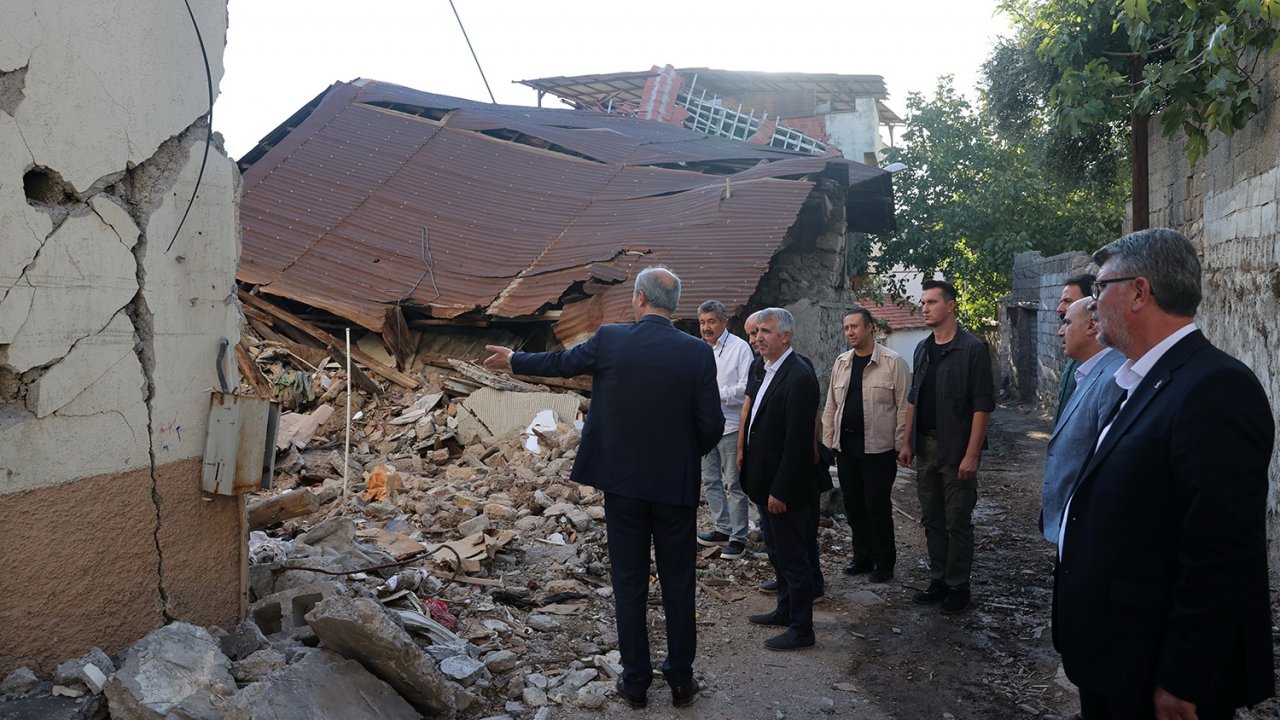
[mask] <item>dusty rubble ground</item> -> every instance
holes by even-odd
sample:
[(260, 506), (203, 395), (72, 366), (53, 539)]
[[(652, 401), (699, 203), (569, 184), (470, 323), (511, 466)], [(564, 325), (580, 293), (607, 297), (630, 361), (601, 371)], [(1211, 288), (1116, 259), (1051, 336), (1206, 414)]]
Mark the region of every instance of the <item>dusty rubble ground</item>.
[[(676, 712), (660, 676), (651, 688), (649, 711), (633, 712), (612, 696), (618, 668), (601, 494), (567, 481), (579, 435), (572, 422), (584, 399), (529, 394), (543, 390), (455, 362), (419, 368), (422, 387), (352, 395), (352, 450), (344, 489), (345, 381), (341, 366), (318, 356), (305, 361), (297, 344), (248, 339), (243, 357), (262, 373), (256, 387), (281, 399), (290, 414), (282, 426), (274, 487), (250, 501), (250, 619), (235, 628), (197, 628), (178, 622), (149, 635), (115, 661), (98, 652), (71, 662), (52, 679), (14, 673), (0, 687), (0, 717), (218, 717), (256, 719), (441, 717), (534, 719), (692, 717), (776, 720), (783, 718), (1029, 718), (1075, 710), (1074, 696), (1052, 649), (1048, 625), (1053, 548), (1039, 537), (1035, 522), (1048, 420), (1023, 410), (1002, 407), (994, 416), (976, 516), (978, 546), (972, 609), (951, 619), (909, 600), (928, 581), (912, 471), (901, 470), (894, 489), (899, 553), (896, 579), (880, 586), (842, 574), (849, 542), (839, 512), (824, 516), (822, 535), (827, 598), (816, 608), (818, 647), (801, 653), (772, 653), (759, 644), (770, 632), (747, 624), (744, 616), (770, 609), (773, 600), (755, 587), (771, 574), (756, 537), (751, 558), (724, 562), (711, 549), (699, 555), (699, 653), (695, 671), (705, 690), (696, 706)], [(527, 419), (493, 436), (500, 411), (524, 406), (532, 398), (558, 406), (561, 422), (526, 432)], [(665, 643), (655, 584), (650, 615), (656, 666)], [(1252, 720), (1276, 717), (1275, 701), (1238, 716)]]

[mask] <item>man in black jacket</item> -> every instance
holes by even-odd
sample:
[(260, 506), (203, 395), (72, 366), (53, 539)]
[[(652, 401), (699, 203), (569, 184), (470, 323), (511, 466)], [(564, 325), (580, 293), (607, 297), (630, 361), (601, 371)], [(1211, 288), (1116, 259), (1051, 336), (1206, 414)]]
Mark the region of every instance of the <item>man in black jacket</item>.
[(677, 708), (693, 703), (699, 690), (691, 669), (696, 647), (695, 602), (696, 516), (701, 484), (700, 459), (721, 440), (724, 422), (716, 381), (716, 364), (710, 345), (675, 328), (669, 320), (679, 301), (680, 279), (666, 268), (647, 268), (637, 276), (632, 302), (636, 323), (603, 325), (589, 340), (565, 352), (515, 353), (505, 347), (487, 346), (486, 367), (529, 375), (566, 377), (592, 375), (592, 398), (570, 480), (595, 487), (605, 493), (605, 516), (623, 673), (616, 684), (620, 695), (632, 708), (645, 708), (652, 675), (646, 618), (651, 545), (654, 551), (666, 618), (668, 653), (662, 668)]
[(1065, 508), (1055, 587), (1054, 639), (1068, 676), (1079, 688), (1084, 719), (1139, 718), (1222, 720), (1233, 717), (1235, 708), (1269, 698), (1274, 690), (1266, 531), (1268, 471), (1274, 440), (1274, 422), (1264, 390), (1250, 368), (1210, 344), (1193, 322), (1201, 296), (1201, 270), (1195, 247), (1177, 231), (1163, 228), (1132, 232), (1094, 254), (1100, 267), (1091, 305), (1101, 340), (1130, 358), (1115, 372), (1114, 382), (1125, 391), (1106, 416), (1098, 441)]
[(759, 508), (765, 545), (778, 578), (777, 606), (773, 612), (749, 617), (751, 623), (788, 628), (782, 634), (764, 641), (766, 649), (791, 650), (814, 646), (812, 607), (816, 591), (810, 553), (813, 513), (819, 498), (814, 472), (816, 445), (815, 429), (819, 397), (818, 383), (812, 369), (804, 365), (790, 346), (795, 321), (790, 312), (780, 308), (769, 308), (758, 313), (756, 344), (765, 362), (765, 376), (752, 403), (747, 425), (741, 483), (750, 498)]
[(912, 600), (921, 604), (942, 603), (942, 614), (957, 614), (965, 610), (970, 600), (970, 577), (974, 553), (972, 513), (977, 501), (977, 475), (994, 401), (992, 373), (987, 346), (956, 323), (957, 294), (955, 288), (945, 281), (929, 280), (923, 283), (922, 314), (933, 333), (918, 344), (914, 356), (914, 373), (908, 399), (905, 436), (898, 462), (907, 467), (916, 459), (918, 492), (930, 563), (931, 583), (926, 590), (916, 593)]

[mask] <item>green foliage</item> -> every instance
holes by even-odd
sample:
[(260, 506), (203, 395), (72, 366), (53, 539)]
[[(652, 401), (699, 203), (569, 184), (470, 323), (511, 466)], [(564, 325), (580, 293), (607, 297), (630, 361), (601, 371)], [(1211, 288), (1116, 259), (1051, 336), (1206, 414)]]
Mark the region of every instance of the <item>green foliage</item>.
[[(1164, 136), (1185, 133), (1185, 153), (1193, 163), (1208, 150), (1208, 135), (1216, 130), (1229, 135), (1242, 128), (1259, 109), (1258, 80), (1267, 60), (1280, 46), (1280, 3), (1276, 0), (1004, 0), (1001, 7), (1016, 19), (1023, 35), (1040, 38), (1037, 55), (1062, 73), (1051, 89), (1049, 106), (1057, 124), (1077, 133), (1135, 114), (1159, 114)], [(1132, 83), (1132, 73), (1141, 73)]]
[(1080, 184), (1046, 169), (1042, 134), (1029, 124), (1016, 132), (998, 133), (990, 107), (975, 107), (955, 90), (949, 77), (941, 79), (932, 99), (913, 92), (907, 99), (907, 125), (900, 148), (890, 150), (889, 162), (900, 162), (908, 166), (894, 176), (898, 231), (879, 240), (880, 254), (874, 258), (881, 273), (898, 266), (918, 269), (930, 277), (937, 270), (958, 286), (961, 318), (973, 328), (995, 320), (997, 301), (1009, 292), (1013, 255), (1035, 249), (1048, 256), (1073, 249), (1093, 249), (1114, 238), (1119, 232), (1127, 189), (1122, 182)]

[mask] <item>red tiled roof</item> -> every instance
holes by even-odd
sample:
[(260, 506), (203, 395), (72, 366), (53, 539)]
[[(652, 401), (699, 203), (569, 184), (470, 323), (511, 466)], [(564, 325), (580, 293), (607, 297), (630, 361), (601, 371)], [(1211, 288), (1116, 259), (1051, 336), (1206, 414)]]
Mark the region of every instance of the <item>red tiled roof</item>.
[(905, 299), (896, 300), (888, 296), (877, 297), (865, 296), (857, 299), (858, 304), (868, 309), (877, 322), (886, 324), (891, 332), (901, 330), (927, 328), (922, 316), (920, 308), (910, 301)]

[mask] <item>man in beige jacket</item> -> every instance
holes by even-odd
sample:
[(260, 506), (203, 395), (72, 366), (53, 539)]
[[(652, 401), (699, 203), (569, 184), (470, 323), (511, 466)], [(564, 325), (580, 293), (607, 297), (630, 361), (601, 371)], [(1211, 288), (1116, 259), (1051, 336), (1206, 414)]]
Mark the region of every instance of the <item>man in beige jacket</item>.
[(843, 329), (851, 349), (839, 356), (834, 363), (822, 416), (823, 443), (836, 452), (838, 475), (852, 538), (852, 560), (843, 572), (850, 575), (870, 573), (869, 581), (883, 584), (892, 578), (896, 555), (891, 499), (891, 492), (896, 472), (895, 460), (903, 442), (910, 377), (906, 363), (900, 355), (874, 341), (875, 326), (870, 310), (856, 306), (843, 319)]

